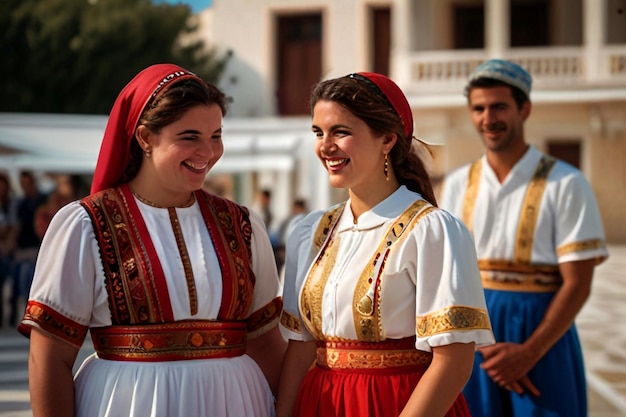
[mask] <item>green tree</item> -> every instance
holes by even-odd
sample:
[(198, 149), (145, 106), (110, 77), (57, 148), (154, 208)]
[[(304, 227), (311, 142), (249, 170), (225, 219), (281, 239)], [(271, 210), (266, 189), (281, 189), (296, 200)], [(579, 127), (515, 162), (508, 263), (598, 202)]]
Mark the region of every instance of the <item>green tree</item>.
[(164, 62), (175, 63), (192, 71), (210, 82), (217, 82), (228, 58), (217, 54), (214, 49), (207, 49), (202, 40), (184, 41), (180, 39), (192, 39), (198, 28), (191, 23), (191, 10), (186, 5), (154, 4), (149, 0), (0, 0), (0, 50), (3, 56), (0, 66), (0, 111), (27, 112), (108, 114), (116, 95), (135, 74), (150, 64)]

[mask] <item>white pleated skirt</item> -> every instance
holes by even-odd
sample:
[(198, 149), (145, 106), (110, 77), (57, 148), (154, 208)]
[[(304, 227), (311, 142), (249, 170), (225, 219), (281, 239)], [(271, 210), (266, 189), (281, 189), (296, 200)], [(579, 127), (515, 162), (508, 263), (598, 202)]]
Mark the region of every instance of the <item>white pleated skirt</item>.
[(232, 358), (224, 358), (159, 362), (131, 362), (104, 360), (93, 354), (84, 361), (75, 376), (76, 417), (271, 417), (275, 416), (273, 397), (266, 379), (255, 361), (246, 355)]

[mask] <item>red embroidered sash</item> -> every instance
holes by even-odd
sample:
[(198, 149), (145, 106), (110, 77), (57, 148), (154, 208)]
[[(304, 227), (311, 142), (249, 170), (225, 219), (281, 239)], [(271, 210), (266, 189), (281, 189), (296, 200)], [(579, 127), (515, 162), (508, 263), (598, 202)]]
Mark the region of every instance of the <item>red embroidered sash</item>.
[(125, 361), (168, 361), (242, 356), (246, 350), (246, 324), (241, 322), (190, 321), (132, 326), (115, 326), (91, 329), (92, 340), (99, 357), (103, 359)]

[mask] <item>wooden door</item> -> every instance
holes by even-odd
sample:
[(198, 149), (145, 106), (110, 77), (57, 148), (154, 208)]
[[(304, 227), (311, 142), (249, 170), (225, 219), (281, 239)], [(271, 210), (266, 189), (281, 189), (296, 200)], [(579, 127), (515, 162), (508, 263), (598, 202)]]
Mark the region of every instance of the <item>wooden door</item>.
[(389, 7), (377, 7), (372, 9), (372, 33), (373, 37), (372, 42), (373, 53), (372, 54), (372, 69), (374, 72), (389, 76), (390, 45), (391, 43), (391, 13)]
[(283, 116), (294, 115), (310, 115), (309, 104), (309, 97), (313, 86), (321, 80), (322, 66), (321, 46), (322, 42), (322, 21), (320, 13), (301, 15), (279, 16), (277, 28), (277, 95), (278, 113)]
[(576, 168), (580, 169), (581, 163), (581, 144), (579, 140), (572, 139), (574, 140), (552, 140), (547, 142), (547, 152), (548, 154), (568, 163)]

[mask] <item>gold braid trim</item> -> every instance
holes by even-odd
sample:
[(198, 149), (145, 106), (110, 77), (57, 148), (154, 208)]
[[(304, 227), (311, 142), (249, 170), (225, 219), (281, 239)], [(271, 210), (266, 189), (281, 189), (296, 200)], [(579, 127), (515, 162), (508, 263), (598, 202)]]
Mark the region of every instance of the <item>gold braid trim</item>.
[(547, 183), (547, 178), (551, 170), (556, 162), (556, 158), (545, 155), (540, 159), (533, 177), (529, 184), (523, 204), (520, 213), (520, 217), (517, 230), (514, 258), (515, 262), (522, 263), (530, 263), (537, 220), (539, 215), (541, 202)]
[[(198, 297), (191, 262), (178, 217), (176, 210), (174, 207), (167, 208), (170, 221), (183, 266), (187, 285), (191, 316), (198, 315)], [(195, 197), (193, 201), (195, 202)]]
[(316, 362), (318, 366), (332, 370), (350, 370), (357, 369), (380, 370), (391, 368), (402, 368), (411, 369), (415, 368), (425, 370), (432, 361), (432, 352), (415, 350), (415, 335), (401, 339), (388, 339), (377, 342), (364, 342), (349, 340), (329, 340), (317, 342)]
[(281, 314), (280, 322), (283, 326), (289, 330), (300, 334), (302, 331), (302, 325), (298, 317), (285, 310), (283, 310)]
[(479, 188), (482, 169), (482, 161), (480, 158), (470, 166), (468, 177), (468, 183), (464, 199), (464, 204), (463, 208), (462, 219), (469, 231), (473, 234), (473, 219), (474, 209)]
[(562, 283), (562, 279), (558, 265), (520, 263), (516, 263), (510, 260), (496, 259), (480, 259), (478, 263), (484, 289), (507, 291), (536, 292), (554, 292), (558, 290)]
[[(559, 257), (570, 253), (580, 252), (601, 249), (605, 248), (606, 244), (604, 240), (600, 239), (593, 239), (589, 240), (576, 242), (564, 245), (558, 248), (557, 249), (557, 254)], [(601, 263), (607, 257), (603, 256), (597, 258), (597, 264)]]
[(425, 316), (416, 316), (416, 332), (419, 338), (458, 330), (474, 330), (478, 329), (491, 330), (488, 314), (486, 309), (479, 309), (474, 307), (462, 306), (454, 306), (437, 311)]
[(336, 258), (339, 238), (331, 239), (332, 233), (338, 222), (343, 212), (345, 206), (345, 202), (332, 206), (328, 211), (324, 213), (319, 223), (313, 236), (313, 242), (312, 251), (317, 254), (316, 258), (305, 279), (300, 297), (300, 303), (301, 317), (304, 324), (315, 338), (322, 338), (321, 327), (321, 307), (323, 290)]

